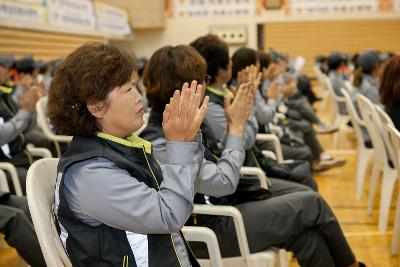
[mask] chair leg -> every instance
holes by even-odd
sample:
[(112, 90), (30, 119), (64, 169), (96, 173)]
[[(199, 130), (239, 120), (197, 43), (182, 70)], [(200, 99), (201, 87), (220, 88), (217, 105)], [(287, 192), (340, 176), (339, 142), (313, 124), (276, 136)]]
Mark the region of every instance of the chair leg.
[(371, 155), (370, 151), (366, 150), (367, 149), (360, 148), (358, 151), (357, 173), (356, 184), (356, 198), (357, 200), (361, 199), (363, 193), (365, 178), (367, 168)]
[(370, 189), (368, 201), (368, 215), (371, 215), (373, 207), (376, 194), (377, 187), (377, 183), (379, 178), (379, 175), (381, 171), (381, 167), (380, 163), (375, 162), (373, 167), (372, 174), (370, 182)]
[(382, 232), (386, 231), (388, 223), (389, 214), (392, 197), (393, 193), (393, 189), (396, 181), (397, 176), (395, 171), (389, 167), (385, 167), (382, 183), (381, 196), (379, 214), (379, 231)]
[[(399, 191), (399, 192), (396, 205), (396, 212), (395, 217), (393, 234), (392, 238), (391, 251), (392, 256), (394, 256), (398, 255), (398, 251), (400, 235), (400, 190)], [(399, 184), (399, 189), (400, 189), (400, 185)]]

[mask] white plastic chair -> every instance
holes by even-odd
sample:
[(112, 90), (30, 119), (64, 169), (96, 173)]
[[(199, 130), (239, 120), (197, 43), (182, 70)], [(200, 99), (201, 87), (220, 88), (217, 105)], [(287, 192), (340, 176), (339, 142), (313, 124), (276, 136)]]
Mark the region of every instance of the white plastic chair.
[(386, 149), (381, 130), (383, 126), (380, 121), (380, 119), (376, 109), (373, 103), (363, 95), (357, 94), (357, 100), (358, 104), (374, 149), (374, 162), (371, 179), (368, 203), (368, 213), (371, 214), (375, 197), (379, 175), (382, 171), (383, 175), (379, 213), (379, 231), (384, 232), (387, 228), (388, 218), (394, 185), (397, 175), (395, 169), (390, 166)]
[(50, 151), (46, 148), (40, 147), (36, 147), (32, 144), (27, 144), (26, 148), (29, 153), (33, 156), (35, 157), (46, 158), (51, 158), (53, 157)]
[(315, 64), (313, 69), (315, 73), (320, 86), (321, 95), (322, 101), (320, 105), (321, 109), (321, 110), (325, 110), (330, 97), (329, 92), (324, 83), (323, 77), (323, 73), (321, 72), (319, 64)]
[[(212, 205), (214, 206), (196, 204), (192, 213), (199, 214), (222, 216), (227, 216), (232, 217), (235, 227), (236, 233), (238, 240), (241, 256), (235, 257), (223, 258), (222, 261), (224, 266), (235, 267), (244, 266), (251, 267), (270, 267), (279, 266), (279, 255), (277, 249), (271, 249), (263, 252), (253, 253), (251, 255), (249, 248), (247, 238), (245, 231), (243, 220), (241, 213), (235, 208), (231, 206), (224, 206)], [(210, 260), (199, 259), (201, 266), (210, 266)]]
[[(285, 250), (281, 250), (281, 254), (278, 253), (278, 249), (272, 248), (266, 251), (251, 254), (250, 252), (242, 216), (239, 210), (232, 206), (210, 205), (203, 205), (195, 204), (193, 212), (195, 214), (200, 214), (232, 217), (234, 223), (239, 245), (241, 256), (237, 257), (222, 258), (223, 265), (231, 267), (240, 266), (259, 267), (288, 266), (288, 256)], [(241, 167), (241, 174), (256, 175), (260, 182), (260, 187), (268, 188), (267, 178), (261, 169), (254, 167)], [(213, 266), (211, 258), (209, 259), (199, 259), (201, 266)], [(214, 248), (217, 249), (217, 248), (214, 244)], [(210, 237), (211, 240), (214, 237)], [(220, 253), (216, 254), (220, 256)]]
[[(280, 163), (284, 162), (283, 155), (279, 138), (276, 135), (272, 134), (257, 134), (256, 136), (256, 140), (259, 141), (272, 142), (274, 146), (275, 154), (275, 159)], [(264, 155), (268, 157), (273, 157), (269, 154), (273, 151), (262, 151)]]
[[(185, 237), (186, 241), (202, 242), (206, 244), (209, 256), (209, 262), (210, 266), (215, 267), (223, 267), (222, 257), (221, 256), (217, 238), (214, 232), (210, 229), (205, 227), (193, 226), (184, 226), (181, 231)], [(206, 263), (203, 263), (202, 267), (204, 267)]]
[(72, 136), (54, 134), (51, 128), (50, 127), (48, 120), (47, 111), (47, 97), (43, 97), (36, 103), (37, 121), (37, 122), (39, 126), (43, 131), (45, 135), (49, 140), (54, 142), (57, 154), (57, 158), (61, 156), (61, 150), (59, 142), (60, 143), (67, 143), (71, 142), (72, 138)]
[(0, 168), (0, 191), (5, 192), (10, 192), (10, 191), (6, 175)]
[(364, 183), (367, 169), (370, 159), (373, 154), (373, 148), (368, 148), (365, 144), (366, 141), (362, 133), (362, 128), (365, 128), (365, 124), (361, 117), (359, 117), (349, 93), (346, 89), (342, 88), (341, 91), (345, 99), (346, 103), (347, 110), (355, 132), (357, 141), (357, 163), (356, 186), (356, 199), (361, 199), (363, 192)]
[[(396, 169), (398, 176), (400, 176), (400, 154), (399, 156), (400, 148), (400, 132), (391, 124), (386, 124), (385, 126), (386, 132), (393, 147), (394, 154), (393, 157), (391, 156), (392, 161)], [(391, 248), (391, 253), (393, 256), (398, 255), (398, 250), (400, 238), (400, 183), (398, 189), (399, 194), (396, 203), (396, 208), (393, 234)]]
[(27, 178), (27, 193), (28, 203), (34, 226), (44, 258), (48, 267), (73, 267), (65, 252), (60, 240), (55, 227), (52, 211), (52, 206), (54, 199), (54, 193), (57, 174), (57, 166), (59, 159), (55, 158), (49, 159), (40, 159), (32, 164), (28, 171)]
[(332, 124), (335, 126), (339, 127), (339, 131), (335, 132), (333, 135), (332, 145), (333, 149), (337, 149), (340, 135), (340, 132), (346, 129), (348, 129), (347, 124), (347, 123), (350, 119), (349, 115), (339, 113), (339, 105), (343, 103), (344, 104), (346, 100), (343, 96), (338, 96), (334, 90), (330, 80), (329, 77), (324, 74), (322, 74), (321, 73), (323, 82), (328, 90), (329, 93), (334, 103), (332, 111)]
[[(14, 187), (15, 192), (17, 196), (23, 196), (21, 185), (19, 180), (17, 171), (14, 165), (10, 163), (4, 162), (0, 162), (0, 170), (5, 171), (9, 173)], [(8, 183), (6, 188), (9, 188)], [(7, 183), (7, 178), (6, 181)]]

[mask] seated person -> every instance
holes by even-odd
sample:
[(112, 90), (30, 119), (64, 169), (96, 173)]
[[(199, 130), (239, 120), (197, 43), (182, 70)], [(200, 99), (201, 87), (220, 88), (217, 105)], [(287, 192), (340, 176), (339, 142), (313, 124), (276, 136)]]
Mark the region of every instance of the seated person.
[[(238, 202), (234, 193), (241, 179), (240, 174), (240, 169), (244, 160), (244, 136), (246, 124), (251, 112), (251, 103), (254, 99), (250, 84), (242, 84), (239, 88), (235, 98), (230, 105), (230, 99), (226, 96), (224, 109), (227, 117), (227, 137), (221, 147), (207, 141), (214, 137), (207, 127), (207, 119), (203, 123), (205, 157), (198, 172), (195, 202), (203, 204), (234, 205), (242, 214), (251, 253), (263, 251), (273, 246), (281, 247), (293, 252), (301, 266), (359, 266), (341, 230), (337, 220), (328, 205), (319, 194), (311, 191), (299, 184), (271, 178), (271, 189), (272, 199), (252, 200), (245, 202)], [(197, 80), (205, 85), (205, 80), (207, 67), (203, 58), (191, 47), (181, 45), (175, 47), (167, 46), (156, 51), (150, 59), (144, 74), (144, 84), (151, 109), (149, 123), (141, 135), (152, 141), (156, 159), (160, 162), (164, 162), (169, 158), (167, 136), (163, 133), (162, 110), (175, 93), (175, 88), (180, 88), (185, 81)], [(229, 217), (218, 216), (196, 215), (186, 224), (208, 227), (215, 231), (223, 257), (239, 256), (239, 252), (233, 222)], [(201, 251), (195, 250), (197, 256), (204, 256)]]
[(195, 181), (203, 155), (200, 138), (197, 134), (207, 109), (207, 98), (199, 109), (202, 87), (184, 85), (182, 94), (177, 90), (163, 113), (163, 131), (167, 141), (167, 161), (160, 165), (153, 159), (151, 143), (131, 134), (143, 125), (143, 108), (140, 95), (135, 88), (136, 77), (135, 62), (129, 54), (113, 46), (100, 43), (87, 43), (68, 55), (58, 68), (49, 91), (48, 110), (50, 121), (63, 133), (74, 136), (70, 145), (59, 161), (53, 210), (62, 243), (71, 261), (73, 266), (152, 266), (200, 266), (188, 248), (180, 230), (192, 212)]
[[(338, 52), (333, 52), (329, 54), (328, 59), (329, 74), (328, 77), (332, 85), (334, 91), (336, 95), (341, 96), (343, 96), (341, 92), (341, 88), (346, 88), (345, 82), (348, 78), (340, 71), (346, 63), (346, 59), (344, 55), (342, 53)], [(345, 103), (339, 103), (339, 113), (342, 114), (347, 114), (346, 106)]]
[(382, 61), (378, 52), (373, 50), (368, 50), (359, 55), (357, 60), (358, 66), (354, 74), (353, 84), (355, 88), (354, 93), (356, 94), (358, 93), (363, 95), (373, 102), (375, 104), (379, 104), (379, 87), (380, 79), (382, 75), (383, 67)]
[(45, 267), (46, 265), (34, 229), (31, 219), (26, 198), (24, 197), (19, 197), (0, 191), (0, 233), (4, 234), (6, 242), (12, 247), (16, 249), (19, 255), (32, 267)]
[[(32, 162), (32, 158), (26, 149), (26, 141), (24, 136), (24, 132), (28, 128), (31, 121), (32, 114), (36, 111), (36, 103), (41, 96), (43, 92), (41, 88), (37, 86), (32, 86), (19, 97), (19, 109), (11, 99), (12, 88), (4, 86), (0, 86), (0, 162), (11, 162), (17, 169), (18, 174), (23, 192), (25, 192), (26, 178), (27, 170)], [(8, 177), (11, 186), (12, 188), (11, 178)], [(0, 80), (0, 84), (6, 81)]]
[[(222, 95), (229, 94), (226, 84), (231, 78), (232, 74), (231, 64), (229, 58), (229, 49), (227, 44), (216, 36), (212, 35), (206, 35), (195, 40), (191, 45), (197, 49), (202, 56), (206, 59), (207, 65), (207, 74), (211, 76), (211, 83), (206, 92), (215, 96), (210, 98), (209, 111), (206, 116), (207, 119), (210, 123), (214, 133), (218, 140), (223, 140), (226, 130), (226, 119), (224, 113), (223, 107), (220, 100)], [(322, 148), (313, 130), (312, 126), (308, 123), (307, 128), (303, 127), (305, 142), (310, 148), (312, 153), (313, 169), (320, 171), (334, 167), (343, 165), (345, 161), (341, 159), (336, 159), (329, 156), (325, 158)], [(255, 116), (251, 116), (248, 121), (244, 135), (245, 145), (245, 150), (253, 149), (255, 141), (255, 135), (258, 131), (258, 124)], [(217, 53), (218, 58), (214, 57)]]
[(396, 128), (400, 131), (400, 74), (400, 56), (397, 55), (392, 58), (388, 62), (385, 66), (382, 77), (379, 91), (380, 97), (380, 101), (384, 106), (386, 111), (392, 120)]

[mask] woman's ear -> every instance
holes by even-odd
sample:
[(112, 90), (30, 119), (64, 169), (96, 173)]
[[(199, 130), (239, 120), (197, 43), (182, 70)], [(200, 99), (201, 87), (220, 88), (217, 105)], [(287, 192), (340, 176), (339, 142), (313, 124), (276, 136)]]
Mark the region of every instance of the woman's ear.
[(87, 104), (87, 108), (92, 115), (96, 118), (99, 119), (103, 118), (106, 110), (105, 105), (103, 101), (88, 101)]

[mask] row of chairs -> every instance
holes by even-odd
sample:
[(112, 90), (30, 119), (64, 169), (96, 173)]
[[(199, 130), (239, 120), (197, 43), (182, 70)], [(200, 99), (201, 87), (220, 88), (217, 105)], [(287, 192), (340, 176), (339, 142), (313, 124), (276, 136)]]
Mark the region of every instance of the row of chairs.
[[(369, 216), (372, 213), (374, 201), (375, 201), (379, 179), (382, 175), (381, 192), (378, 225), (379, 231), (383, 232), (387, 230), (391, 202), (396, 181), (400, 176), (400, 164), (399, 160), (400, 142), (400, 133), (395, 127), (392, 121), (386, 112), (378, 105), (373, 104), (369, 99), (360, 94), (355, 94), (355, 99), (359, 109), (358, 113), (354, 103), (353, 93), (350, 84), (341, 89), (342, 97), (336, 94), (328, 77), (320, 71), (317, 65), (314, 69), (321, 86), (325, 91), (325, 98), (331, 98), (333, 102), (333, 112), (332, 117), (337, 126), (342, 126), (350, 120), (357, 139), (357, 157), (356, 190), (355, 195), (356, 199), (361, 199), (364, 191), (364, 185), (368, 167), (372, 158), (373, 161), (367, 207)], [(400, 196), (397, 201), (396, 213), (391, 251), (392, 255), (397, 255), (400, 237)], [(346, 105), (347, 115), (339, 114), (338, 106), (343, 103)], [(333, 147), (337, 146), (338, 138), (334, 136)], [(365, 128), (370, 140), (366, 140)]]
[[(38, 236), (39, 242), (48, 266), (72, 266), (63, 248), (55, 228), (54, 220), (51, 208), (53, 204), (55, 183), (57, 175), (56, 169), (59, 158), (37, 160), (30, 168), (27, 177), (27, 193), (28, 201), (35, 229)], [(277, 266), (288, 267), (288, 255), (286, 251), (274, 248), (258, 253), (250, 253), (242, 215), (236, 208), (231, 206), (205, 205), (195, 205), (192, 213), (232, 217), (234, 223), (241, 256), (240, 257), (222, 258), (216, 236), (214, 232), (208, 228), (195, 226), (186, 226), (181, 230), (188, 241), (194, 241), (206, 243), (209, 255), (209, 259), (199, 259), (201, 266), (241, 266), (264, 267), (273, 267)], [(38, 123), (49, 140), (53, 140), (56, 144), (58, 156), (61, 156), (60, 142), (68, 143), (72, 140), (72, 136), (55, 135), (50, 127), (46, 113), (47, 99), (43, 98), (38, 101), (37, 105)], [(273, 142), (276, 153), (266, 152), (263, 153), (282, 162), (283, 160), (279, 139), (274, 135), (261, 134), (257, 136), (257, 140), (261, 140)], [(266, 176), (261, 169), (252, 167), (244, 167), (240, 170), (242, 174), (257, 176), (262, 187), (267, 188)], [(144, 128), (148, 120), (148, 114), (145, 114), (145, 125), (135, 134), (139, 134)]]

